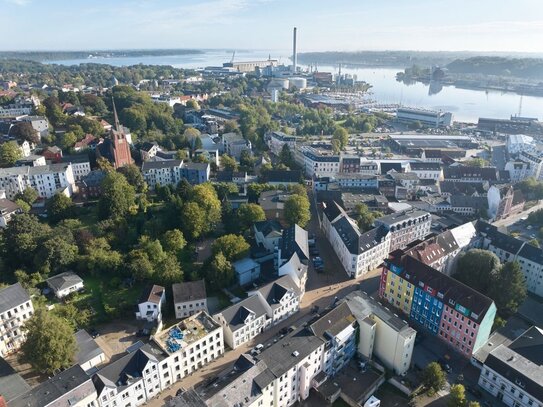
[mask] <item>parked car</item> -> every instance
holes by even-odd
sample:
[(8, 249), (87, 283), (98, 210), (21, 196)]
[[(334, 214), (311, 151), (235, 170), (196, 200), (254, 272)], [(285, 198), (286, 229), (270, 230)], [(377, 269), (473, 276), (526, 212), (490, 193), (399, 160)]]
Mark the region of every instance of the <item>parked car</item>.
[(442, 359), (441, 358), (438, 362), (441, 366), (443, 370), (447, 373), (451, 373), (452, 371), (452, 369), (446, 360)]
[(288, 333), (289, 332), (289, 328), (288, 327), (284, 327), (278, 332), (282, 335), (284, 335)]
[(314, 256), (318, 256), (319, 254), (319, 252), (318, 248), (315, 247), (311, 247), (309, 251), (310, 253), (310, 255)]
[(316, 305), (311, 308), (311, 312), (316, 314), (316, 312), (317, 314), (319, 310), (319, 306), (317, 305)]
[(91, 338), (95, 338), (99, 336), (100, 335), (98, 331), (94, 327), (89, 329), (89, 334), (93, 337)]

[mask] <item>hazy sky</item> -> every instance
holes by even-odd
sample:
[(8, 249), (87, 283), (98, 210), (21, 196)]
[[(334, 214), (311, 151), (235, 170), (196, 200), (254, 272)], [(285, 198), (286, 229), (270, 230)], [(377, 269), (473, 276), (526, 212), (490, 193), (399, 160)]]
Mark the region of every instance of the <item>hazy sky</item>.
[(0, 0), (1, 23), (0, 28), (0, 50), (52, 50), (85, 49), (152, 48), (220, 48), (289, 50), (291, 46), (292, 26), (299, 28), (299, 51), (339, 50), (398, 49), (421, 50), (466, 50), (543, 52), (543, 0), (200, 0)]

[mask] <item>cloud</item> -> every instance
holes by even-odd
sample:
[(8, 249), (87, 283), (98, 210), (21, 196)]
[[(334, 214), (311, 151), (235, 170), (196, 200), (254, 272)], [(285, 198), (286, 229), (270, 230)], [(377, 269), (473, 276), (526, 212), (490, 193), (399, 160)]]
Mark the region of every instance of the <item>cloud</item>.
[(32, 1), (30, 0), (4, 0), (5, 2), (13, 4), (19, 6), (24, 6), (30, 3)]

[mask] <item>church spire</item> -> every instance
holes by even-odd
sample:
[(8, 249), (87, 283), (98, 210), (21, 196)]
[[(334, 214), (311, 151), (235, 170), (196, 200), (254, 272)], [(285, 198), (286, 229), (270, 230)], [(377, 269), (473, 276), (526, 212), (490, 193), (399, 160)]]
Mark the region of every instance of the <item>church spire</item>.
[(112, 103), (113, 107), (114, 117), (115, 130), (119, 133), (121, 133), (121, 129), (118, 117), (114, 100), (113, 95), (112, 98)]

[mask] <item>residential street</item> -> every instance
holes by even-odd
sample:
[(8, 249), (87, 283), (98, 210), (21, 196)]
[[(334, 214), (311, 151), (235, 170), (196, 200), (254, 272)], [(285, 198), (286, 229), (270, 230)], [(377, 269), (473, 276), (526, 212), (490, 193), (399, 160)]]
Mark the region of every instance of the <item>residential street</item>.
[(332, 304), (336, 296), (341, 298), (355, 289), (360, 288), (370, 294), (377, 294), (381, 269), (376, 269), (369, 273), (361, 279), (356, 280), (348, 278), (333, 249), (320, 230), (311, 194), (310, 195), (312, 206), (312, 219), (307, 227), (310, 233), (315, 234), (317, 246), (325, 265), (325, 273), (316, 273), (310, 263), (306, 292), (301, 302), (300, 311), (286, 320), (259, 335), (252, 341), (234, 350), (228, 349), (222, 357), (210, 363), (189, 376), (174, 384), (171, 388), (160, 393), (157, 398), (150, 401), (145, 405), (156, 407), (163, 406), (165, 401), (174, 396), (180, 388), (189, 388), (198, 384), (209, 377), (213, 377), (233, 363), (241, 354), (249, 352), (257, 344), (267, 345), (272, 343), (274, 337), (279, 335), (279, 331), (284, 327), (294, 326), (298, 327), (312, 318), (311, 308), (316, 305), (322, 310)]

